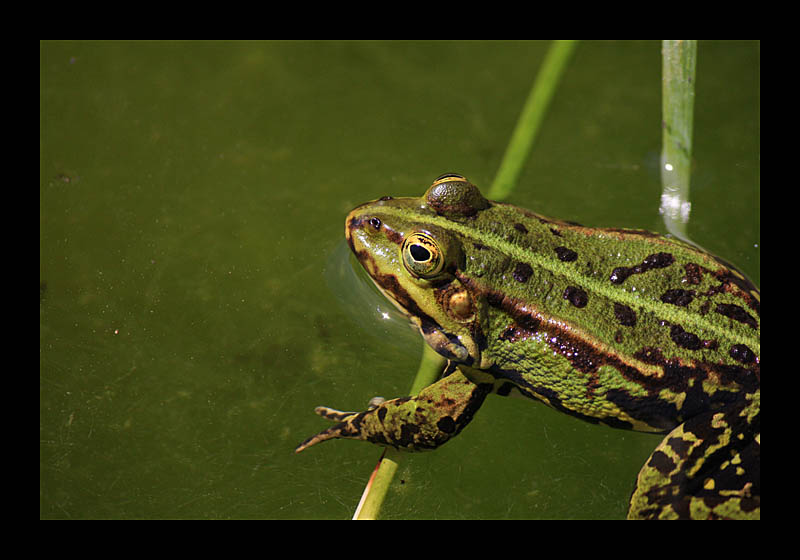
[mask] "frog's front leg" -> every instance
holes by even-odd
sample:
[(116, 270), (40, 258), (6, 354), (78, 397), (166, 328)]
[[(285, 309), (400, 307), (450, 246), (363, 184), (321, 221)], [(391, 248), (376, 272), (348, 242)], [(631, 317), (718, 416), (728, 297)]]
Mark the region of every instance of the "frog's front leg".
[(492, 383), (475, 383), (466, 377), (457, 368), (454, 372), (422, 390), (418, 396), (401, 398), (381, 402), (362, 412), (341, 412), (325, 407), (319, 407), (314, 411), (322, 416), (338, 423), (301, 443), (294, 452), (298, 453), (311, 446), (330, 439), (342, 438), (362, 440), (407, 451), (420, 451), (437, 448), (456, 435), (467, 425), (493, 388)]

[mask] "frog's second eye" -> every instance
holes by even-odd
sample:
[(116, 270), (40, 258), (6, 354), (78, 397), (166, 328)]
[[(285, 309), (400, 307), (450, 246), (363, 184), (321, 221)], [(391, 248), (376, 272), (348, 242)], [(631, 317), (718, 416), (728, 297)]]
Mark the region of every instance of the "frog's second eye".
[(444, 262), (444, 258), (438, 243), (429, 235), (422, 233), (415, 233), (408, 236), (404, 241), (402, 248), (402, 256), (404, 265), (411, 274), (417, 277), (428, 278), (435, 276), (442, 270)]

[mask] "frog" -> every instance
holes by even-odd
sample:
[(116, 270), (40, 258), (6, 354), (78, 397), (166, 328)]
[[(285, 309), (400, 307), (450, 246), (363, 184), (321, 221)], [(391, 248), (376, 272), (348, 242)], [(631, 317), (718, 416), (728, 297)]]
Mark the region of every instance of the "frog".
[(538, 402), (581, 420), (614, 428), (665, 434), (639, 471), (628, 505), (628, 519), (760, 519), (760, 292), (754, 284), (730, 264), (685, 240), (639, 229), (590, 227), (552, 218), (502, 202), (489, 201), (464, 175), (449, 173), (436, 178), (422, 197), (384, 197), (358, 206), (346, 216), (345, 235), (351, 251), (382, 294), (397, 307), (430, 347), (447, 360), (440, 378), (414, 396), (372, 401), (366, 411), (347, 412), (321, 405), (314, 412), (335, 424), (299, 444), (297, 454), (318, 443), (338, 438), (360, 440), (405, 451), (434, 450), (462, 432), (490, 394)]

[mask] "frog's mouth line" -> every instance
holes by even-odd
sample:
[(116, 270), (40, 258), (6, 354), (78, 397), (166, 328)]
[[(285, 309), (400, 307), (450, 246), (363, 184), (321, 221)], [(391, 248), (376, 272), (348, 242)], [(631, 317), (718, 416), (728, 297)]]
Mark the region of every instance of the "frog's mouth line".
[(421, 328), (422, 324), (435, 325), (437, 329), (441, 328), (435, 320), (421, 309), (407, 291), (403, 288), (396, 275), (389, 273), (383, 273), (377, 272), (374, 261), (366, 251), (356, 252), (356, 257), (367, 272), (369, 276), (384, 296), (390, 301), (407, 317), (415, 324)]
[(422, 311), (411, 296), (402, 286), (396, 275), (389, 273), (381, 273), (373, 256), (365, 249), (359, 249), (355, 244), (353, 232), (370, 227), (381, 228), (389, 240), (397, 244), (398, 246), (402, 244), (403, 236), (391, 230), (379, 221), (377, 226), (372, 225), (366, 216), (360, 216), (356, 215), (360, 207), (356, 207), (348, 216), (346, 220), (345, 232), (346, 240), (351, 250), (363, 268), (384, 296), (396, 306), (402, 314), (409, 318), (415, 325), (421, 328), (421, 323), (426, 322), (439, 326), (435, 320)]
[(422, 336), (428, 345), (445, 358), (469, 365), (479, 363), (481, 357), (476, 344), (469, 343), (472, 353), (457, 336), (448, 334), (436, 320), (421, 309), (402, 286), (394, 274), (374, 272), (374, 261), (366, 251), (356, 252), (356, 257), (368, 273), (368, 275), (382, 294), (407, 318), (409, 322)]

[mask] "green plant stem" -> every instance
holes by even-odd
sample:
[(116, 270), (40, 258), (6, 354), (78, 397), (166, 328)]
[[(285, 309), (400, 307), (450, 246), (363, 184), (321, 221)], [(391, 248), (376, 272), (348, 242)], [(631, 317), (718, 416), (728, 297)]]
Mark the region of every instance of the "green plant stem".
[[(365, 489), (358, 507), (354, 515), (353, 520), (369, 520), (376, 519), (389, 488), (393, 477), (405, 453), (391, 448), (386, 448), (381, 458), (376, 472), (372, 476)], [(409, 395), (417, 395), (422, 389), (435, 382), (447, 361), (427, 345), (423, 343), (423, 356), (417, 374), (412, 384)]]
[(660, 209), (668, 231), (681, 238), (687, 239), (686, 228), (690, 212), (689, 194), (691, 166), (697, 40), (665, 40), (662, 44), (662, 143), (661, 166), (662, 193)]
[(511, 193), (528, 158), (541, 122), (555, 91), (561, 76), (577, 43), (572, 40), (560, 40), (552, 43), (532, 87), (494, 180), (487, 194), (488, 199), (503, 200)]
[[(510, 194), (516, 184), (522, 169), (529, 156), (537, 131), (566, 64), (576, 44), (576, 41), (554, 41), (551, 45), (525, 104), (494, 181), (488, 192), (488, 198), (495, 200), (502, 200)], [(376, 519), (402, 457), (404, 453), (388, 447), (381, 458), (363, 493), (353, 519), (358, 520)], [(416, 395), (424, 388), (436, 381), (444, 368), (446, 361), (427, 345), (423, 343), (423, 355), (420, 366), (411, 388), (410, 395)]]

